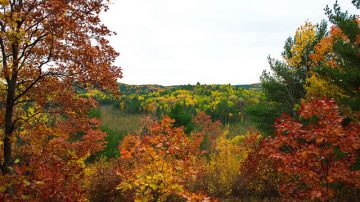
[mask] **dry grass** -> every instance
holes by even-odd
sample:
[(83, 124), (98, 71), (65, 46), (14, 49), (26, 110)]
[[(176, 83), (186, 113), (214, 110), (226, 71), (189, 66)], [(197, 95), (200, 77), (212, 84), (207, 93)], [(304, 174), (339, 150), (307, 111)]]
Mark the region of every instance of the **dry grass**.
[(245, 120), (245, 121), (237, 123), (230, 124), (223, 127), (226, 128), (228, 126), (229, 134), (231, 137), (239, 135), (243, 135), (247, 133), (250, 130), (255, 130), (256, 132), (256, 128), (254, 124), (249, 121)]
[(117, 131), (121, 131), (134, 132), (138, 130), (141, 126), (143, 121), (146, 117), (145, 115), (137, 114), (127, 114), (116, 109), (114, 109), (111, 105), (108, 105), (104, 106), (100, 106), (100, 110), (102, 123), (101, 125), (107, 127), (112, 130)]

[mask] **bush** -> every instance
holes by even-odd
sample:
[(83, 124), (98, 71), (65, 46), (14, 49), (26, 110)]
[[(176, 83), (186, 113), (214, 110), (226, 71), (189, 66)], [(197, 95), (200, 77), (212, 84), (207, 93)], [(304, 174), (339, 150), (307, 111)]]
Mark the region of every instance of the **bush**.
[(165, 200), (169, 197), (176, 195), (180, 197), (185, 196), (189, 197), (191, 194), (186, 188), (186, 184), (196, 180), (197, 176), (201, 170), (201, 152), (199, 148), (202, 139), (202, 135), (193, 135), (191, 139), (186, 135), (182, 128), (173, 128), (172, 125), (174, 121), (166, 117), (160, 123), (156, 123), (149, 127), (149, 134), (141, 135), (127, 135), (120, 146), (121, 154), (121, 162), (120, 167), (117, 171), (122, 181), (116, 188), (129, 195), (132, 200), (152, 201)]
[(240, 169), (243, 163), (247, 159), (248, 153), (253, 149), (253, 144), (257, 144), (258, 139), (260, 135), (256, 133), (250, 132), (246, 135), (239, 135), (232, 138), (227, 138), (227, 132), (225, 132), (215, 140), (215, 148), (214, 153), (211, 154), (210, 159), (206, 164), (205, 169), (205, 173), (200, 183), (202, 188), (211, 196), (224, 197), (238, 194), (235, 193), (238, 182), (237, 180), (241, 174)]
[[(275, 122), (276, 132), (274, 138), (269, 138), (265, 141), (260, 153), (267, 156), (271, 160), (276, 162), (275, 167), (277, 171), (287, 176), (287, 180), (280, 184), (280, 191), (283, 197), (311, 200), (330, 200), (335, 198), (338, 200), (352, 200), (351, 196), (344, 196), (342, 190), (344, 187), (348, 190), (360, 188), (360, 172), (353, 167), (358, 159), (358, 152), (360, 148), (360, 121), (344, 124), (344, 118), (340, 115), (338, 107), (334, 100), (324, 99), (314, 99), (302, 104), (299, 114), (299, 120), (295, 120), (288, 115), (284, 115)], [(346, 198), (338, 198), (341, 196)]]

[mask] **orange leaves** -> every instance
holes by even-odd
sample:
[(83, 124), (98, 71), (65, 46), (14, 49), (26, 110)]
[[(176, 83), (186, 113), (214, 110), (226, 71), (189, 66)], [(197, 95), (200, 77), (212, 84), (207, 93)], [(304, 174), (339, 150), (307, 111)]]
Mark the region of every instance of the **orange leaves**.
[(123, 148), (120, 149), (121, 158), (131, 158), (132, 154), (132, 153), (127, 150)]
[(360, 143), (360, 123), (358, 122), (343, 126), (343, 119), (334, 100), (322, 99), (313, 99), (306, 103), (303, 103), (299, 112), (300, 121), (294, 120), (288, 116), (284, 116), (278, 120), (275, 125), (276, 129), (276, 137), (267, 139), (260, 153), (278, 162), (275, 166), (278, 172), (286, 174), (288, 178), (282, 185), (282, 191), (285, 196), (298, 197), (303, 197), (314, 200), (324, 200), (331, 199), (334, 194), (334, 183), (340, 183), (346, 186), (353, 186), (358, 187), (358, 183), (360, 175), (351, 168), (355, 162)]
[[(327, 61), (325, 60), (327, 55), (331, 54), (332, 51), (333, 39), (332, 37), (324, 37), (314, 48), (314, 53), (310, 55), (310, 59), (314, 62), (316, 62), (313, 64), (317, 64), (320, 62)], [(335, 62), (334, 58), (332, 57), (331, 59), (326, 62), (332, 67), (334, 67), (336, 63)]]
[[(47, 200), (52, 201), (79, 201), (85, 199), (84, 175), (86, 168), (85, 162), (90, 155), (99, 151), (103, 148), (105, 143), (104, 138), (106, 134), (97, 129), (99, 121), (93, 119), (85, 121), (85, 119), (79, 122), (82, 123), (82, 133), (65, 133), (70, 130), (62, 130), (62, 127), (50, 127), (44, 124), (39, 124), (28, 126), (18, 134), (17, 143), (13, 153), (16, 159), (15, 174), (9, 177), (8, 185), (12, 184), (15, 191), (7, 198), (13, 200), (24, 197), (30, 200), (41, 201)], [(5, 186), (4, 181), (0, 181), (0, 187)], [(6, 191), (0, 189), (0, 193)], [(25, 183), (17, 183), (19, 182), (27, 182)], [(80, 123), (71, 122), (75, 124)], [(81, 118), (78, 114), (77, 117)]]
[(329, 36), (322, 38), (318, 44), (314, 47), (314, 51), (315, 52), (310, 55), (310, 59), (312, 60), (312, 66), (315, 66), (324, 63), (330, 67), (333, 68), (338, 68), (337, 58), (335, 52), (334, 54), (333, 46), (336, 40), (340, 39), (345, 41), (349, 41), (348, 37), (345, 35), (339, 27), (333, 26), (330, 31), (330, 32)]
[[(49, 145), (38, 144), (32, 145), (32, 143), (40, 143), (31, 140), (14, 142), (8, 139), (16, 139), (16, 134), (25, 131), (35, 134), (44, 134), (43, 131), (36, 131), (44, 126), (53, 129), (55, 134), (46, 133), (48, 141), (44, 137), (44, 142), (49, 143), (54, 148), (49, 153), (56, 156), (54, 149), (61, 151), (68, 149), (82, 157), (86, 154), (98, 151), (103, 147), (103, 138), (105, 134), (95, 130), (92, 126), (98, 123), (88, 122), (87, 111), (94, 103), (77, 95), (77, 90), (85, 88), (99, 88), (114, 92), (118, 90), (117, 81), (122, 75), (122, 68), (112, 65), (118, 54), (110, 45), (106, 37), (114, 34), (101, 21), (99, 16), (102, 11), (106, 10), (109, 2), (101, 0), (83, 1), (46, 0), (48, 1), (14, 1), (9, 4), (0, 3), (0, 7), (3, 11), (0, 17), (2, 29), (0, 50), (2, 54), (3, 70), (0, 76), (0, 81), (6, 81), (7, 87), (0, 90), (0, 102), (5, 104), (0, 106), (0, 124), (5, 132), (3, 147), (2, 174), (8, 174), (13, 160), (12, 154), (30, 148), (31, 152), (40, 148), (48, 148)], [(62, 150), (59, 145), (64, 146)]]
[(137, 137), (133, 135), (127, 135), (122, 141), (121, 147), (120, 148), (121, 158), (131, 158), (134, 153), (135, 155), (136, 150), (140, 145), (140, 139)]
[(144, 200), (163, 200), (172, 194), (180, 196), (185, 194), (185, 181), (194, 180), (202, 167), (198, 164), (200, 161), (200, 156), (201, 152), (199, 148), (202, 136), (198, 135), (191, 139), (187, 136), (181, 128), (173, 128), (171, 123), (175, 122), (166, 116), (161, 122), (152, 124), (149, 129), (149, 134), (141, 135), (129, 135), (125, 137), (120, 147), (121, 158), (120, 163), (121, 168), (117, 171), (122, 181), (117, 187), (125, 193), (130, 193), (133, 199)]
[(203, 112), (199, 112), (195, 118), (194, 117), (194, 122), (199, 128), (202, 132), (207, 133), (208, 133), (211, 138), (212, 139), (216, 138), (220, 133), (221, 135), (221, 123), (222, 122), (218, 121), (213, 122), (210, 116), (207, 115)]
[[(200, 139), (198, 138), (199, 143), (203, 141), (204, 138), (204, 142), (201, 144), (207, 149), (209, 153), (210, 152), (215, 148), (215, 141), (222, 132), (221, 129), (221, 122), (219, 121), (212, 121), (211, 117), (207, 115), (203, 112), (199, 112), (195, 118), (194, 119), (194, 123), (197, 127), (197, 131), (199, 131), (199, 134), (202, 134)], [(194, 139), (198, 136), (197, 135), (193, 135), (193, 139)]]

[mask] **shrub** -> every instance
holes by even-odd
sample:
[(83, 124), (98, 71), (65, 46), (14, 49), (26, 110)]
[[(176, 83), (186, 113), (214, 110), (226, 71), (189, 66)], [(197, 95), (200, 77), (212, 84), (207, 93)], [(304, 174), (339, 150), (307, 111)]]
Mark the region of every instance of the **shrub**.
[(341, 188), (346, 188), (347, 190), (360, 188), (360, 172), (353, 167), (358, 157), (358, 152), (360, 148), (360, 122), (345, 123), (334, 100), (324, 99), (313, 99), (308, 102), (302, 104), (299, 114), (300, 120), (295, 120), (287, 115), (283, 115), (275, 124), (276, 131), (274, 138), (268, 138), (265, 142), (260, 154), (266, 155), (271, 160), (276, 161), (275, 167), (277, 171), (287, 175), (287, 179), (280, 187), (280, 191), (283, 197), (288, 197), (301, 199), (322, 200), (320, 201), (330, 200), (341, 195)]
[(200, 144), (204, 136), (200, 134), (191, 135), (191, 138), (186, 135), (182, 128), (173, 128), (172, 125), (175, 122), (166, 116), (160, 123), (156, 123), (149, 127), (149, 134), (139, 135), (127, 135), (120, 146), (121, 154), (121, 163), (117, 172), (122, 181), (116, 188), (128, 194), (132, 200), (159, 201), (164, 201), (169, 197), (174, 195), (188, 197), (192, 194), (186, 188), (186, 184), (197, 179), (202, 167)]

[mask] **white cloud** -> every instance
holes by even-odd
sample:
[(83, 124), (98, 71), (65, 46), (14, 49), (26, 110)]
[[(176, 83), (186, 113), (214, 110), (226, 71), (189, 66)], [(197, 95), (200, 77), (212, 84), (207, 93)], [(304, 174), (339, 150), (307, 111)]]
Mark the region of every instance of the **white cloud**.
[[(111, 38), (111, 43), (121, 54), (116, 63), (124, 69), (124, 77), (121, 82), (136, 84), (156, 83), (166, 85), (194, 83), (228, 83), (237, 84), (258, 82), (262, 70), (268, 68), (267, 59), (268, 54), (279, 58), (285, 40), (289, 36), (293, 35), (297, 27), (307, 20), (318, 22), (326, 17), (323, 10), (327, 4), (331, 5), (336, 1), (322, 0), (222, 0), (114, 0), (108, 12), (102, 15), (105, 24), (119, 34)], [(345, 9), (353, 9), (349, 0), (338, 1)]]

